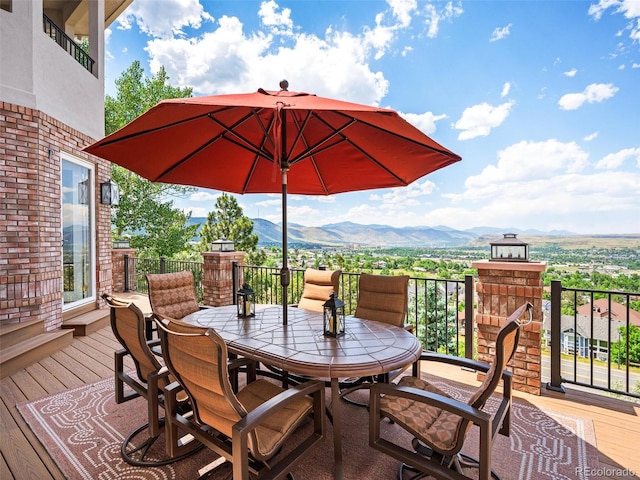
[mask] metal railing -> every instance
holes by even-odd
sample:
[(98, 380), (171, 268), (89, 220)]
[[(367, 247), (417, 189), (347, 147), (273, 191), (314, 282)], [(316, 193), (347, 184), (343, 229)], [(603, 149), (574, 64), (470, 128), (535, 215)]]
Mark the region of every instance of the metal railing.
[[(452, 280), (410, 277), (409, 282), (409, 298), (406, 323), (411, 324), (417, 337), (421, 339), (424, 349), (456, 356), (464, 356), (475, 359), (473, 300), (474, 283), (473, 276), (467, 275), (464, 280)], [(238, 279), (242, 278), (254, 290), (256, 303), (278, 304), (282, 302), (282, 287), (280, 283), (280, 270), (275, 267), (244, 266), (236, 263), (234, 267), (234, 285), (238, 285)], [(345, 304), (345, 315), (353, 315), (357, 304), (359, 273), (343, 272), (340, 279), (340, 287), (338, 295)], [(304, 269), (290, 269), (291, 280), (286, 294), (291, 304), (298, 303), (304, 287)], [(471, 335), (464, 334), (471, 331)]]
[(62, 48), (66, 51), (79, 63), (92, 74), (95, 61), (59, 27), (45, 14), (43, 14), (43, 31)]
[[(563, 287), (560, 281), (554, 280), (551, 284), (550, 330), (548, 334), (550, 343), (551, 365), (549, 389), (563, 391), (562, 383), (568, 383), (624, 395), (640, 398), (640, 364), (635, 356), (640, 348), (640, 332), (636, 333), (640, 326), (632, 324), (630, 302), (640, 300), (640, 293), (569, 288)], [(604, 312), (597, 312), (594, 301), (603, 298), (606, 306)], [(592, 305), (588, 313), (578, 311), (580, 306), (587, 304)], [(622, 305), (622, 315), (620, 310), (616, 313), (612, 312), (614, 304)]]
[(164, 258), (141, 258), (124, 255), (124, 289), (126, 292), (131, 291), (136, 291), (142, 293), (148, 293), (148, 287), (145, 274), (168, 273), (178, 272), (186, 270), (193, 272), (196, 293), (196, 297), (200, 303), (203, 299), (203, 287), (202, 283), (203, 275), (203, 266), (202, 262), (168, 260)]

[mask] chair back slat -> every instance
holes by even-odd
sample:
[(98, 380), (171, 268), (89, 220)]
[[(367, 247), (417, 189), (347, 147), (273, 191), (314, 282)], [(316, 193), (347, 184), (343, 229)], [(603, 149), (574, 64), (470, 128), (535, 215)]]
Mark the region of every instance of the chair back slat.
[(195, 292), (195, 285), (192, 271), (181, 271), (181, 272), (158, 274), (146, 274), (147, 279), (149, 299), (153, 312), (169, 318), (180, 319), (199, 310), (199, 306)]
[(358, 296), (355, 317), (382, 322), (401, 327), (404, 325), (408, 303), (408, 286), (409, 276), (390, 276), (361, 273), (358, 284)]

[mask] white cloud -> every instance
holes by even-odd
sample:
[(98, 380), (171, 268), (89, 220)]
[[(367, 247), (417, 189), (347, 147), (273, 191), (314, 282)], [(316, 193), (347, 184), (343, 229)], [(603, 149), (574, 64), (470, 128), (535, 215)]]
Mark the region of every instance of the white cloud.
[(613, 97), (619, 88), (614, 86), (612, 83), (604, 84), (598, 84), (594, 83), (587, 86), (583, 92), (579, 93), (571, 93), (563, 95), (558, 102), (561, 109), (566, 110), (574, 110), (580, 108), (585, 103), (599, 103), (606, 99)]
[(213, 193), (203, 190), (199, 190), (190, 195), (189, 200), (196, 202), (214, 202), (220, 197), (221, 193)]
[(633, 63), (632, 66), (633, 69), (640, 68), (640, 63)]
[[(551, 139), (543, 142), (520, 142), (499, 151), (497, 163), (487, 166), (479, 175), (468, 177), (463, 193), (443, 195), (454, 202), (453, 206), (429, 211), (426, 215), (427, 224), (444, 224), (457, 228), (467, 228), (471, 225), (489, 225), (528, 228), (533, 224), (542, 229), (559, 228), (578, 232), (621, 231), (616, 223), (636, 213), (638, 206), (637, 193), (640, 189), (640, 173), (607, 171), (595, 172), (588, 163), (588, 154), (574, 142), (563, 142)], [(593, 225), (594, 215), (598, 215), (597, 225)], [(586, 218), (591, 218), (591, 223), (581, 223)], [(637, 156), (640, 149), (632, 149)], [(629, 223), (622, 231), (628, 231)]]
[(489, 41), (492, 42), (503, 39), (504, 38), (510, 34), (510, 29), (512, 25), (510, 22), (507, 26), (501, 27), (496, 27), (493, 32), (491, 36)]
[(568, 77), (575, 77), (576, 73), (577, 75), (577, 70), (576, 68), (572, 68), (571, 70), (564, 72), (564, 75)]
[(214, 19), (205, 11), (198, 0), (135, 0), (118, 19), (119, 28), (130, 29), (134, 21), (141, 31), (156, 38), (170, 38), (175, 35), (182, 35), (184, 27), (200, 28), (203, 20), (210, 21)]
[(434, 133), (436, 130), (436, 122), (443, 119), (447, 118), (447, 114), (436, 115), (431, 112), (426, 112), (422, 114), (405, 113), (399, 112), (399, 113), (403, 118), (423, 132), (428, 135)]
[(270, 27), (274, 27), (274, 30), (281, 33), (285, 33), (293, 28), (293, 22), (291, 18), (291, 9), (287, 8), (284, 8), (278, 11), (279, 5), (273, 0), (261, 3), (258, 13), (262, 23), (266, 26)]
[[(596, 21), (600, 19), (605, 11), (612, 7), (614, 14), (623, 14), (625, 18), (629, 19), (629, 23), (625, 29), (629, 31), (629, 38), (634, 42), (640, 41), (640, 2), (637, 0), (599, 0), (598, 3), (590, 5), (588, 12)], [(622, 35), (622, 31), (620, 31), (618, 36)]]
[(438, 4), (427, 3), (423, 9), (423, 13), (425, 17), (425, 23), (428, 28), (427, 33), (427, 37), (434, 38), (438, 35), (440, 22), (443, 20), (451, 20), (459, 16), (464, 12), (460, 2), (456, 4), (452, 2), (448, 2), (443, 9), (438, 10), (437, 8)]
[(210, 211), (214, 210), (213, 209), (209, 209), (205, 207), (197, 207), (189, 206), (181, 210), (185, 213), (190, 213), (191, 217), (200, 218), (207, 217)]
[(417, 0), (387, 0), (387, 2), (391, 8), (394, 17), (398, 19), (402, 27), (407, 27), (411, 24), (412, 15), (417, 8)]
[(497, 127), (503, 123), (508, 116), (515, 102), (512, 100), (497, 106), (493, 106), (487, 103), (478, 104), (465, 109), (461, 117), (452, 127), (462, 131), (458, 136), (458, 140), (466, 140), (481, 136), (487, 136), (493, 128)]
[(635, 157), (636, 161), (636, 165), (640, 168), (640, 148), (628, 148), (615, 153), (609, 154), (604, 157), (599, 161), (596, 164), (595, 168), (600, 169), (615, 169), (619, 167), (628, 159), (632, 159)]
[(599, 132), (597, 131), (585, 136), (583, 140), (587, 142), (594, 140), (598, 136)]
[(510, 82), (506, 82), (503, 86), (503, 88), (501, 92), (501, 97), (506, 97), (509, 93), (511, 88), (511, 84)]

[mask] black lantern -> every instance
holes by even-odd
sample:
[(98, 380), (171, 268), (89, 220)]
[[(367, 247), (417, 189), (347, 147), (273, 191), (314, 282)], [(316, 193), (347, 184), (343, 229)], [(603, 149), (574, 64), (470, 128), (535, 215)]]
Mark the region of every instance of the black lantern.
[(211, 251), (216, 252), (231, 252), (235, 251), (235, 246), (234, 242), (225, 238), (221, 238), (211, 243)]
[(332, 293), (327, 301), (323, 305), (323, 316), (324, 334), (325, 336), (338, 337), (344, 335), (345, 331), (345, 322), (344, 303)]
[(243, 283), (242, 288), (239, 289), (237, 293), (237, 305), (238, 317), (244, 318), (253, 317), (255, 316), (255, 293), (247, 283)]
[(119, 196), (120, 194), (118, 184), (109, 180), (100, 184), (100, 200), (102, 204), (109, 205), (119, 205)]
[(504, 238), (491, 243), (491, 261), (501, 261), (524, 262), (529, 262), (529, 253), (528, 244), (516, 238), (516, 234), (510, 233), (503, 234)]

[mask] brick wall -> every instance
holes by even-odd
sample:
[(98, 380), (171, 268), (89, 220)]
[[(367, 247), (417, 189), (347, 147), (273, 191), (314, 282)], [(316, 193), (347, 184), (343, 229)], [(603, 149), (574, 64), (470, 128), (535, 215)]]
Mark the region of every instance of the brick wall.
[(478, 280), (476, 287), (478, 302), (476, 321), (478, 332), (478, 360), (489, 363), (492, 359), (495, 351), (495, 342), (499, 328), (514, 310), (528, 301), (533, 305), (533, 323), (521, 328), (519, 345), (515, 354), (509, 365), (513, 373), (513, 389), (539, 395), (541, 384), (541, 349), (542, 299), (543, 288), (542, 273), (546, 268), (546, 262), (501, 262), (479, 261), (471, 264), (478, 270)]
[(96, 294), (111, 288), (110, 207), (101, 205), (98, 198), (99, 183), (110, 177), (110, 163), (83, 153), (81, 149), (93, 142), (91, 138), (39, 111), (0, 101), (0, 233), (0, 302), (0, 324), (13, 323), (39, 318), (44, 322), (46, 330), (57, 329), (62, 323), (62, 296), (61, 161), (61, 151), (95, 164), (96, 196), (94, 200), (96, 233)]

